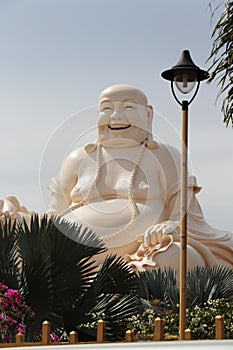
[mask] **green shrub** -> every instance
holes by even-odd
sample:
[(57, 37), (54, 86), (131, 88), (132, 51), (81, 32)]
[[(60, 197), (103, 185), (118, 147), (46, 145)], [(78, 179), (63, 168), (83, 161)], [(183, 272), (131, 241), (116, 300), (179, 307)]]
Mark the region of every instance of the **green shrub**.
[[(203, 307), (196, 306), (187, 310), (187, 328), (191, 329), (194, 335), (194, 339), (215, 339), (215, 316), (219, 315), (224, 316), (224, 339), (233, 339), (233, 303), (225, 299), (219, 299), (206, 302)], [(179, 314), (172, 314), (165, 316), (165, 334), (176, 335), (178, 336), (179, 330)]]
[(233, 303), (225, 299), (218, 299), (209, 301), (202, 307), (194, 307), (194, 309), (190, 309), (187, 316), (187, 323), (189, 328), (193, 330), (195, 339), (215, 339), (215, 316), (219, 315), (224, 316), (224, 335), (225, 339), (233, 339)]
[[(201, 307), (196, 306), (187, 310), (187, 327), (193, 331), (194, 339), (215, 339), (215, 316), (221, 315), (224, 316), (224, 339), (233, 339), (233, 304), (230, 300), (224, 299), (218, 299), (216, 300), (212, 300), (207, 302)], [(122, 330), (122, 336), (127, 329), (134, 330), (136, 340), (153, 340), (154, 324), (154, 318), (159, 317), (165, 319), (164, 334), (165, 340), (177, 340), (179, 336), (179, 313), (173, 313), (171, 310), (167, 309), (165, 303), (155, 300), (150, 302), (151, 306), (151, 309), (147, 310), (142, 313), (123, 320), (119, 320), (115, 323), (115, 327), (120, 327)], [(111, 323), (111, 320), (107, 321)]]

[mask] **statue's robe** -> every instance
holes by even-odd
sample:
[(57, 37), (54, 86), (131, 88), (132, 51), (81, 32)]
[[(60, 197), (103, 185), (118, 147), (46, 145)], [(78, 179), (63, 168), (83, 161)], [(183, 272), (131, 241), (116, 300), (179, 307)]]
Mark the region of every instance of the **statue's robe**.
[[(96, 164), (97, 152), (96, 148), (87, 153), (84, 149), (75, 150), (65, 163), (58, 177), (54, 178), (50, 185), (52, 196), (49, 212), (60, 215), (65, 209), (73, 206), (82, 201), (91, 185), (97, 181), (87, 203), (65, 214), (64, 218), (72, 222), (76, 222), (89, 227), (101, 237), (111, 252), (124, 256), (127, 261), (137, 269), (152, 268), (164, 263), (168, 266), (178, 266), (173, 260), (177, 258), (180, 238), (178, 233), (174, 232), (164, 237), (159, 243), (145, 247), (143, 240), (144, 233), (151, 226), (161, 222), (171, 221), (180, 222), (180, 154), (175, 148), (160, 143), (156, 149), (150, 150), (146, 148), (138, 168), (133, 186), (133, 199), (139, 209), (139, 215), (132, 225), (123, 232), (131, 217), (128, 197), (128, 189), (131, 175), (141, 146), (131, 147), (124, 149), (101, 147), (101, 173), (96, 180)], [(201, 188), (197, 185), (195, 176), (189, 175), (187, 184), (188, 198), (188, 228), (187, 237), (189, 259), (188, 266), (199, 265), (211, 266), (220, 264), (233, 267), (233, 233), (219, 230), (207, 225), (196, 197)], [(72, 168), (75, 176), (72, 186), (69, 185), (70, 181), (67, 176), (68, 168)]]

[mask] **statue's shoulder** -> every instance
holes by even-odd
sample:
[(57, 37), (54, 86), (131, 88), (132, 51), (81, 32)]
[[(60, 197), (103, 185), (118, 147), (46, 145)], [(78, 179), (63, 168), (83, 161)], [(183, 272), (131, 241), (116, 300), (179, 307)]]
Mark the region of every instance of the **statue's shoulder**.
[(160, 161), (171, 161), (171, 160), (175, 163), (180, 162), (180, 153), (178, 149), (168, 144), (160, 143), (158, 143), (158, 145), (156, 149), (153, 152)]
[(71, 151), (65, 159), (64, 163), (63, 164), (63, 168), (72, 167), (77, 168), (77, 167), (82, 161), (86, 155), (86, 151), (85, 151), (84, 147), (80, 147), (80, 148), (75, 149)]
[(84, 156), (86, 152), (85, 151), (84, 147), (80, 147), (80, 148), (75, 149), (69, 153), (68, 158), (75, 159), (79, 158)]
[(70, 152), (65, 161), (65, 164), (69, 164), (72, 163), (76, 166), (90, 153), (91, 153), (96, 150), (97, 144), (97, 143), (93, 142), (95, 143), (89, 143), (82, 147), (74, 149), (74, 150)]

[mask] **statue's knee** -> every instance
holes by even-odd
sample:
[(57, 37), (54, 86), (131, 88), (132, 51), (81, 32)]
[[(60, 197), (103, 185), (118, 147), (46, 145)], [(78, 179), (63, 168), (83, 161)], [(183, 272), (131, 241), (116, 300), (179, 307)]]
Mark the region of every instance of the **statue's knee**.
[[(155, 259), (157, 264), (157, 266), (164, 267), (170, 267), (176, 270), (177, 271), (179, 271), (180, 265), (180, 243), (176, 242), (174, 242), (167, 250), (167, 251), (159, 253), (155, 255)], [(191, 246), (187, 246), (187, 268), (191, 268), (197, 266), (197, 265), (202, 266), (206, 266), (204, 258), (192, 247)]]

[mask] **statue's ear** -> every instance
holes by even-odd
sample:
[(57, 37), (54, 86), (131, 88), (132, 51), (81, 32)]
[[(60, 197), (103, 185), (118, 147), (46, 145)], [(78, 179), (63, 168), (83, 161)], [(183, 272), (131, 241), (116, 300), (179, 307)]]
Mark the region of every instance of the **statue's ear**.
[(153, 113), (153, 107), (151, 105), (147, 105), (146, 109), (147, 107), (147, 114), (150, 121), (152, 122), (153, 116), (154, 111)]
[(152, 149), (156, 149), (158, 147), (158, 143), (154, 140), (153, 141), (152, 131), (152, 127), (153, 111), (153, 107), (150, 105), (149, 105), (145, 108), (147, 108), (148, 124), (148, 138), (147, 145), (146, 143), (147, 148)]

